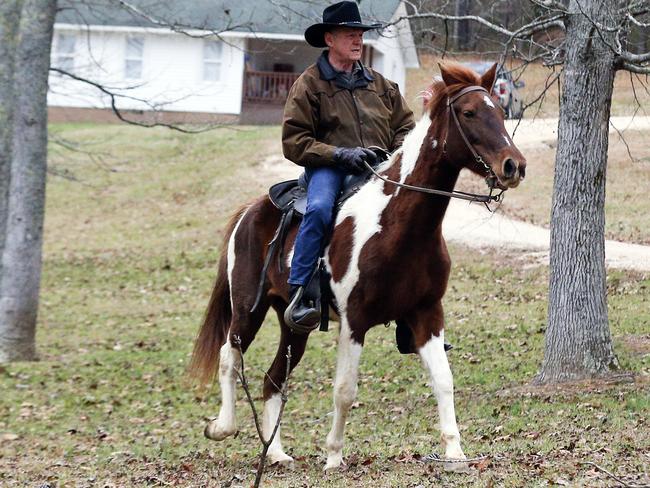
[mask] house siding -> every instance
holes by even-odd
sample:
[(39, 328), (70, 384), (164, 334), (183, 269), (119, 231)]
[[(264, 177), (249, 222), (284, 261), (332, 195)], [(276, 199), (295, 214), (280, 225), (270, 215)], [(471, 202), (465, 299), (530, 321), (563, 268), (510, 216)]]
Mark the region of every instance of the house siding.
[[(396, 24), (387, 27), (377, 39), (372, 43), (380, 55), (375, 56), (373, 67), (387, 78), (395, 82), (400, 86), (400, 90), (404, 93), (406, 82), (406, 69), (419, 67), (413, 39), (409, 24), (407, 20), (402, 20)], [(405, 5), (401, 2), (390, 22), (394, 22), (399, 18), (407, 15)]]
[[(167, 111), (236, 114), (241, 113), (242, 85), (244, 62), (244, 40), (239, 38), (229, 39), (223, 45), (221, 60), (221, 75), (219, 81), (203, 81), (203, 39), (190, 38), (176, 34), (152, 32), (144, 30), (126, 31), (90, 31), (83, 29), (62, 28), (55, 26), (53, 57), (55, 59), (58, 33), (76, 34), (74, 73), (81, 77), (85, 77), (113, 88), (115, 92), (130, 97), (117, 99), (118, 107), (125, 110), (162, 110)], [(50, 91), (47, 104), (53, 107), (110, 108), (110, 97), (90, 85), (53, 73), (50, 77)], [(126, 39), (130, 34), (144, 38), (142, 80), (125, 79)]]
[[(118, 108), (136, 118), (150, 121), (153, 116), (157, 120), (163, 117), (168, 121), (209, 121), (212, 113), (218, 120), (239, 121), (240, 123), (281, 123), (282, 107), (275, 99), (272, 104), (260, 104), (259, 101), (243, 101), (244, 71), (273, 71), (276, 63), (299, 73), (315, 61), (321, 51), (307, 45), (301, 33), (230, 31), (222, 33), (221, 75), (218, 81), (205, 81), (203, 75), (204, 31), (190, 31), (194, 38), (156, 27), (140, 27), (136, 25), (78, 25), (74, 23), (56, 23), (52, 59), (57, 60), (57, 42), (60, 34), (75, 34), (74, 74), (110, 88), (111, 91), (122, 96), (116, 99)], [(111, 97), (86, 83), (52, 72), (48, 97), (51, 120), (116, 120), (111, 114)], [(405, 88), (406, 68), (417, 66), (417, 57), (407, 20), (379, 34), (367, 33), (367, 45), (373, 47), (372, 66), (385, 76), (399, 84), (403, 92)], [(143, 38), (141, 79), (126, 79), (127, 41), (130, 35)], [(407, 13), (402, 2), (394, 13), (392, 21)], [(141, 43), (131, 43), (131, 58), (134, 54), (134, 47)], [(135, 63), (139, 63), (138, 48), (135, 48)], [(139, 72), (131, 66), (131, 73)], [(69, 63), (69, 53), (64, 58)], [(69, 38), (65, 49), (69, 49)]]

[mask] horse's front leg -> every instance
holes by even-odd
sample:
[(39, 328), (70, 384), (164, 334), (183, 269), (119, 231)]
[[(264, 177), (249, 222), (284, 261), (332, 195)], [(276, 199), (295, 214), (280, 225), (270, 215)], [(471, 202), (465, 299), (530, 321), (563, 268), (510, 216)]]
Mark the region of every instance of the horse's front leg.
[[(439, 300), (434, 306), (428, 309), (419, 311), (416, 315), (412, 325), (416, 346), (424, 364), (431, 377), (433, 390), (437, 400), (442, 444), (445, 450), (445, 457), (451, 459), (464, 459), (465, 456), (461, 447), (459, 430), (457, 426), (454, 403), (453, 379), (446, 353), (444, 349), (444, 321), (442, 305)], [(448, 466), (454, 468), (453, 464)]]
[(345, 317), (341, 317), (341, 327), (337, 355), (337, 368), (334, 386), (334, 414), (332, 427), (327, 437), (326, 443), (328, 454), (325, 470), (337, 468), (342, 464), (342, 452), (344, 436), (344, 428), (348, 413), (356, 397), (357, 392), (358, 368), (362, 349), (362, 345), (352, 339), (349, 325)]

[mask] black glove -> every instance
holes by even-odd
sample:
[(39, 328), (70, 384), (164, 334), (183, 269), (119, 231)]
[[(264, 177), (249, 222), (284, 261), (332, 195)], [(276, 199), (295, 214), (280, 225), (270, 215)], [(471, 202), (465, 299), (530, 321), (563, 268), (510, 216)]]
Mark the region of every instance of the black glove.
[(353, 148), (337, 147), (334, 153), (334, 161), (342, 166), (345, 171), (354, 174), (361, 174), (367, 169), (363, 161), (366, 161), (371, 165), (377, 164), (377, 156), (372, 150), (360, 147)]

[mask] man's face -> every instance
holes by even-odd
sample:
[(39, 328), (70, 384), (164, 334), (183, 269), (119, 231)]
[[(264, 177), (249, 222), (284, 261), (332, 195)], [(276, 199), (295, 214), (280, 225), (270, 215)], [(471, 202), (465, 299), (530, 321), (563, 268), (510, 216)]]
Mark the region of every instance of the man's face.
[(360, 60), (362, 55), (363, 39), (363, 35), (364, 31), (362, 29), (347, 27), (334, 28), (331, 32), (325, 32), (325, 41), (332, 55), (338, 59), (345, 62), (354, 62)]

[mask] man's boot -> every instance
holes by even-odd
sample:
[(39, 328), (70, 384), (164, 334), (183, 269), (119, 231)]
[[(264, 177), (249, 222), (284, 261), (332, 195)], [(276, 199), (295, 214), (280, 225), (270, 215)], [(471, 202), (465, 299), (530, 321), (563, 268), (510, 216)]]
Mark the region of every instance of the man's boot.
[(304, 334), (308, 334), (313, 330), (317, 328), (320, 321), (321, 312), (316, 301), (306, 296), (304, 286), (291, 285), (289, 296), (289, 304), (286, 309), (284, 315), (284, 320), (288, 327), (295, 333)]

